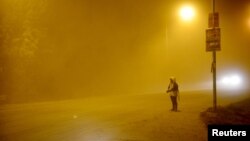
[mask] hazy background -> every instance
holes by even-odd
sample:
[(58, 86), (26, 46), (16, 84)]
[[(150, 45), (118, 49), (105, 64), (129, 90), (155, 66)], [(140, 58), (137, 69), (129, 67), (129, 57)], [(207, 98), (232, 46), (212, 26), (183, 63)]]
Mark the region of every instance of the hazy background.
[[(180, 91), (204, 89), (212, 89), (212, 75), (211, 71), (212, 52), (205, 52), (205, 30), (208, 26), (208, 13), (212, 11), (212, 5), (211, 0), (199, 0), (187, 1), (165, 0), (47, 0), (0, 0), (0, 83), (2, 99), (12, 102), (75, 98), (111, 94), (160, 93), (165, 92), (170, 77), (175, 76), (180, 86)], [(246, 23), (250, 16), (250, 0), (216, 0), (216, 9), (220, 14), (221, 40), (221, 51), (217, 53), (218, 79), (226, 74), (237, 74), (241, 76), (244, 85), (241, 89), (248, 89), (250, 66), (249, 62), (250, 26)], [(196, 9), (196, 17), (189, 23), (182, 22), (178, 16), (178, 9), (181, 4), (187, 2), (193, 4)]]

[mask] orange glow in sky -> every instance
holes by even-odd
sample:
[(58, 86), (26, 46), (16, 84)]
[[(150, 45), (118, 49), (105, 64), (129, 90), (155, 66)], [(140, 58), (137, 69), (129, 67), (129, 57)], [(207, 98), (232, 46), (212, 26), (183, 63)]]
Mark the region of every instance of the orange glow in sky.
[[(201, 85), (212, 80), (211, 69), (211, 52), (206, 52), (205, 31), (208, 27), (208, 15), (211, 11), (211, 1), (199, 0), (194, 0), (183, 7), (183, 1), (163, 0), (94, 0), (45, 0), (41, 1), (21, 0), (1, 0), (0, 9), (0, 47), (0, 64), (1, 94), (11, 100), (16, 101), (55, 99), (64, 99), (68, 98), (117, 94), (152, 93), (165, 92), (170, 76), (175, 76), (180, 85), (180, 90), (193, 89), (201, 89)], [(217, 54), (218, 64), (218, 77), (222, 76), (224, 71), (230, 68), (236, 68), (245, 72), (250, 72), (249, 55), (250, 36), (246, 30), (246, 19), (247, 1), (220, 0), (216, 2), (216, 9), (219, 13), (221, 32), (221, 51)]]

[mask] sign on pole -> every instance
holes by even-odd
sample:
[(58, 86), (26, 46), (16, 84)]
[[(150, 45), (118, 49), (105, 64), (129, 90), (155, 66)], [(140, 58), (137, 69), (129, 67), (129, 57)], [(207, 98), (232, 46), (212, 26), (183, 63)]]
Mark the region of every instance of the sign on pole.
[(209, 28), (219, 27), (219, 13), (217, 12), (213, 13), (209, 13), (208, 25), (208, 29)]
[(221, 50), (220, 41), (220, 28), (210, 28), (206, 30), (206, 51), (219, 51)]

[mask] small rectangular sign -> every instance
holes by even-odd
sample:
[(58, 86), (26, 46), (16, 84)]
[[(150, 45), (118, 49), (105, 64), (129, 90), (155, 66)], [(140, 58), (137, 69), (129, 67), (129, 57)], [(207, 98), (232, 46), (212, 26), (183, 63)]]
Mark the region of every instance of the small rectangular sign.
[(220, 43), (220, 28), (210, 28), (206, 30), (206, 51), (219, 51), (221, 50)]
[(219, 27), (219, 13), (215, 12), (217, 13), (209, 13), (208, 26), (209, 28), (218, 27)]

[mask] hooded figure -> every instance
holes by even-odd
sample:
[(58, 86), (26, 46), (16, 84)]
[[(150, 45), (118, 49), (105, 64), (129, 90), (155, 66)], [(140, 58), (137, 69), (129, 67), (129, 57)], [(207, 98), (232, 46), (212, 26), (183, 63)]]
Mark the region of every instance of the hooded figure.
[(177, 97), (179, 98), (179, 92), (178, 85), (175, 78), (174, 77), (170, 77), (170, 81), (167, 92), (168, 93), (170, 94), (170, 98), (172, 103), (172, 107), (171, 111), (177, 111), (178, 108)]

